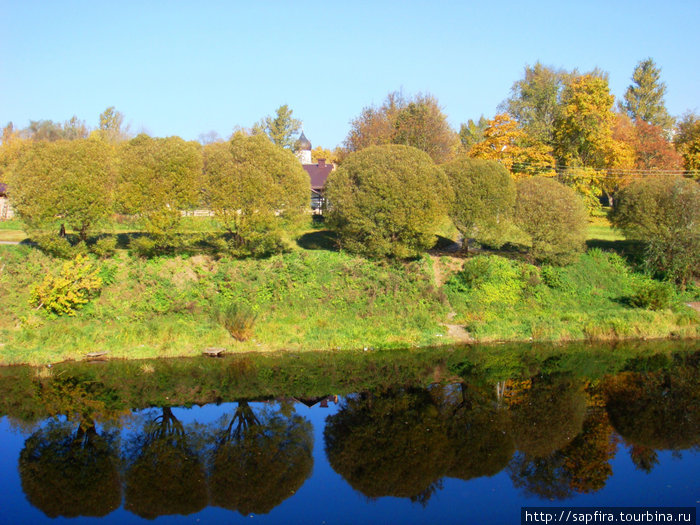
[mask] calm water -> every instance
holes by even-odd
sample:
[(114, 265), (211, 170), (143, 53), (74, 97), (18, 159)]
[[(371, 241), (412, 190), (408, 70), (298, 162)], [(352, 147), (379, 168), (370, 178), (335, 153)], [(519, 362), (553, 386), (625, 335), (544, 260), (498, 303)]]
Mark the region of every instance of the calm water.
[[(37, 378), (31, 382), (52, 417), (36, 419), (27, 405), (0, 420), (1, 474), (0, 521), (10, 523), (39, 523), (69, 518), (73, 521), (137, 522), (147, 520), (189, 523), (448, 523), (519, 523), (521, 505), (630, 506), (700, 506), (700, 374), (697, 355), (640, 367), (627, 367), (593, 378), (561, 370), (493, 381), (482, 376), (439, 384), (384, 387), (338, 396), (333, 392), (304, 399), (288, 396), (187, 407), (126, 408), (115, 401), (120, 392), (86, 388), (85, 384)], [(144, 390), (143, 397), (163, 394)]]

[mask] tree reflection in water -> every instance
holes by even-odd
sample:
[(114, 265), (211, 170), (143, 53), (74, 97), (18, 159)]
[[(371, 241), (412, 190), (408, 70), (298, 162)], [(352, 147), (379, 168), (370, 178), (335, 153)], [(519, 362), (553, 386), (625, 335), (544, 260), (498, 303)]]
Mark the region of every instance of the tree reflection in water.
[(129, 463), (125, 478), (125, 508), (143, 518), (152, 519), (164, 515), (178, 514), (187, 515), (203, 509), (208, 503), (205, 469), (200, 457), (193, 449), (183, 426), (175, 417), (169, 407), (163, 407), (161, 415), (147, 423), (141, 434), (136, 437), (130, 448)]
[(209, 482), (212, 504), (239, 512), (244, 515), (252, 513), (261, 514), (267, 513), (295, 493), (311, 474), (313, 463), (312, 451), (313, 445), (312, 425), (298, 414), (283, 414), (281, 410), (262, 409), (257, 415), (246, 401), (241, 401), (227, 426), (218, 433), (214, 450), (211, 457)]
[(114, 433), (98, 434), (93, 421), (85, 420), (80, 424), (53, 420), (28, 437), (19, 459), (19, 470), (23, 490), (29, 502), (51, 518), (84, 516), (99, 517), (104, 516), (118, 508), (121, 502), (121, 488), (119, 474), (119, 456)]
[(700, 369), (699, 365), (700, 353), (688, 358), (688, 362), (677, 362), (671, 369), (652, 372), (624, 372), (606, 379), (603, 386), (608, 414), (615, 429), (630, 446), (630, 456), (635, 465), (641, 470), (649, 473), (658, 461), (656, 451), (661, 450), (681, 451), (700, 447)]
[(425, 504), (433, 493), (440, 485), (440, 479), (452, 464), (452, 454), (445, 421), (434, 398), (429, 391), (418, 389), (394, 390), (380, 396), (371, 394), (348, 396), (337, 414), (328, 417), (324, 433), (326, 452), (329, 462), (333, 469), (346, 479), (353, 488), (370, 498), (386, 496), (404, 497)]

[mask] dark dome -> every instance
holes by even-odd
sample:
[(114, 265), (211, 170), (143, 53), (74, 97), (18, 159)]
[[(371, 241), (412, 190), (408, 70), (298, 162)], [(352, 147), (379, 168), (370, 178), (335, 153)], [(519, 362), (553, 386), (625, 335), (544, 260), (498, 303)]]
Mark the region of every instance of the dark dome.
[(302, 130), (302, 132), (299, 138), (296, 142), (295, 145), (295, 149), (296, 151), (300, 151), (304, 150), (311, 151), (312, 147), (312, 146), (310, 142), (306, 137)]

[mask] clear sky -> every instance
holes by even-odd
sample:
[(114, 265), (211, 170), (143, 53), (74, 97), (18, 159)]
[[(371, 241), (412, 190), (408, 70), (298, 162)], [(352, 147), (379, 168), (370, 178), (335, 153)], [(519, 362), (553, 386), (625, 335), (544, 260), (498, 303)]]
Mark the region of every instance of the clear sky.
[(177, 135), (190, 140), (212, 129), (226, 138), (235, 126), (248, 127), (286, 102), (303, 122), (305, 131), (314, 146), (334, 147), (345, 139), (351, 121), (365, 106), (381, 103), (388, 92), (402, 89), (405, 95), (428, 92), (437, 98), (453, 127), (481, 115), (491, 118), (527, 64), (541, 63), (567, 69), (589, 70), (597, 66), (609, 73), (612, 93), (621, 98), (637, 62), (650, 56), (662, 69), (662, 79), (667, 85), (666, 104), (673, 116), (700, 107), (700, 1), (487, 1), (347, 1), (290, 2), (261, 1), (66, 1), (0, 0), (0, 123), (26, 127), (31, 119), (67, 120), (74, 114), (94, 127), (101, 112), (110, 105), (123, 113), (133, 132), (145, 131), (155, 136)]

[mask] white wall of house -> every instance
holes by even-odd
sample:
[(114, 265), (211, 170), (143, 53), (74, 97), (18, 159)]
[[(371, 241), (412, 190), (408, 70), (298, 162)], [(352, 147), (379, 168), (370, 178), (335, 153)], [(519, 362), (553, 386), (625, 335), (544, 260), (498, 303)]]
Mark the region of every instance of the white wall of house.
[(9, 200), (5, 197), (0, 197), (0, 220), (8, 220), (14, 218), (14, 212), (9, 204)]

